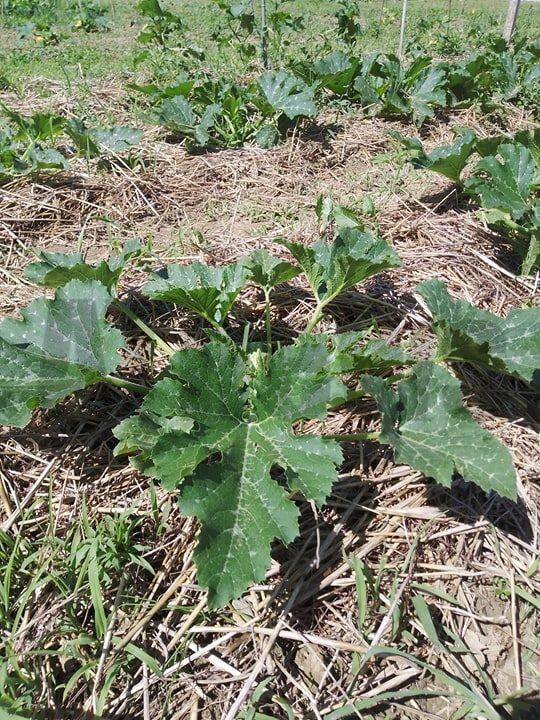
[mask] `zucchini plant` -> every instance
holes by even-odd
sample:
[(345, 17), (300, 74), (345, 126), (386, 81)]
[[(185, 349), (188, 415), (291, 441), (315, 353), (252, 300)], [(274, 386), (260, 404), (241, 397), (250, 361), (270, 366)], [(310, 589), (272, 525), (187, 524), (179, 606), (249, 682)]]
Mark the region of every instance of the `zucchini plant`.
[[(87, 126), (81, 118), (69, 118), (53, 112), (36, 112), (30, 115), (22, 114), (1, 104), (0, 109), (0, 180), (41, 171), (67, 170), (70, 166), (68, 155), (79, 155), (88, 159), (117, 156), (128, 153), (142, 139), (142, 131), (128, 126)], [(71, 140), (71, 146), (65, 147)]]
[[(20, 318), (6, 318), (0, 325), (0, 423), (22, 427), (30, 421), (36, 408), (50, 409), (71, 394), (97, 383), (109, 383), (132, 394), (137, 409), (114, 429), (117, 456), (129, 455), (135, 468), (176, 494), (182, 512), (200, 519), (200, 534), (195, 556), (199, 583), (208, 589), (208, 605), (214, 609), (241, 595), (250, 583), (263, 580), (270, 561), (270, 547), (275, 538), (289, 544), (297, 535), (300, 496), (322, 506), (336, 481), (347, 443), (376, 441), (393, 447), (395, 458), (448, 487), (456, 475), (507, 498), (516, 499), (516, 475), (509, 452), (498, 439), (476, 424), (462, 402), (459, 383), (446, 364), (460, 362), (479, 364), (532, 384), (540, 366), (540, 309), (517, 309), (503, 319), (450, 297), (443, 284), (432, 280), (418, 289), (433, 316), (439, 344), (435, 357), (417, 362), (405, 349), (388, 344), (374, 332), (315, 332), (335, 297), (378, 273), (400, 266), (399, 258), (388, 242), (366, 230), (351, 212), (323, 200), (328, 226), (323, 237), (311, 246), (283, 240), (291, 260), (259, 250), (225, 267), (170, 265), (151, 274), (141, 293), (154, 302), (166, 302), (200, 316), (208, 325), (206, 341), (198, 348), (174, 348), (131, 311), (119, 288), (122, 270), (140, 251), (134, 243), (106, 261), (91, 265), (79, 254), (41, 253), (27, 269), (28, 279), (55, 290), (54, 298), (39, 298), (20, 310)], [(169, 360), (166, 368), (149, 387), (125, 378), (121, 370), (121, 351), (126, 342), (113, 320), (123, 312)], [(287, 344), (278, 341), (272, 322), (273, 288), (303, 273), (316, 301), (299, 336)], [(323, 430), (328, 410), (356, 402), (370, 394), (381, 412), (381, 432), (332, 435)], [(260, 338), (250, 341), (249, 325), (240, 344), (230, 334), (227, 319), (248, 283), (259, 285), (265, 298)], [(321, 420), (320, 432), (305, 432), (301, 421)]]
[[(540, 268), (540, 201), (537, 194), (540, 189), (540, 133), (524, 131), (516, 133), (514, 137), (501, 135), (480, 139), (468, 128), (456, 128), (454, 142), (449, 145), (441, 146), (428, 153), (424, 149), (421, 141), (415, 138), (406, 138), (396, 132), (390, 133), (406, 150), (414, 166), (434, 171), (450, 179), (482, 209), (482, 214), (487, 224), (507, 234), (522, 257), (521, 272), (526, 275)], [(463, 181), (462, 173), (475, 153), (482, 158), (472, 166), (470, 176)]]
[(227, 82), (207, 80), (199, 83), (187, 80), (160, 90), (156, 85), (131, 86), (148, 96), (160, 124), (180, 138), (191, 148), (220, 148), (235, 147), (253, 142), (263, 147), (270, 147), (276, 144), (285, 132), (305, 119), (314, 117), (317, 112), (312, 89), (300, 79), (284, 71), (270, 71), (263, 74), (258, 81), (245, 86)]

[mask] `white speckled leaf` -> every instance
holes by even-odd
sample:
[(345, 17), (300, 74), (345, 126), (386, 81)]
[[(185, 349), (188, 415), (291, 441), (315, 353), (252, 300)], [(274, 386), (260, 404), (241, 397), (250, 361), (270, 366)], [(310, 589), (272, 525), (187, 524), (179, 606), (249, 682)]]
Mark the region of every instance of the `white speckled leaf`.
[(446, 486), (450, 486), (455, 473), (462, 475), (465, 480), (473, 482), (486, 491), (492, 490), (505, 497), (516, 499), (516, 475), (509, 452), (495, 437), (475, 423), (462, 403), (459, 382), (444, 368), (430, 362), (419, 362), (409, 377), (399, 383), (397, 395), (381, 378), (362, 376), (362, 387), (374, 397), (383, 416), (381, 441), (393, 447), (396, 460), (406, 464)]
[(175, 264), (167, 266), (159, 273), (154, 273), (151, 280), (144, 286), (143, 293), (151, 299), (172, 302), (180, 306), (193, 311), (205, 318), (219, 323), (223, 322), (238, 295), (246, 284), (248, 276), (247, 271), (243, 263), (239, 262), (222, 267), (213, 267), (198, 263), (193, 263), (187, 266), (183, 266)]
[(104, 319), (108, 307), (112, 299), (105, 287), (96, 281), (84, 282), (74, 280), (57, 290), (54, 300), (39, 298), (21, 311), (22, 320), (7, 318), (0, 325), (0, 337), (12, 345), (30, 345), (40, 350), (44, 357), (50, 357), (91, 368), (105, 374), (113, 372), (117, 367), (119, 360), (118, 350), (123, 346), (123, 338), (119, 330), (110, 327)]
[[(216, 607), (241, 594), (250, 582), (262, 580), (270, 561), (270, 543), (275, 537), (289, 543), (297, 534), (297, 508), (284, 489), (272, 478), (270, 471), (276, 465), (287, 471), (290, 491), (299, 491), (306, 497), (322, 504), (336, 478), (336, 468), (342, 457), (340, 448), (335, 442), (314, 436), (294, 436), (291, 424), (301, 418), (323, 417), (329, 406), (345, 398), (346, 390), (341, 382), (325, 373), (329, 355), (321, 343), (305, 341), (301, 344), (280, 349), (271, 358), (266, 371), (254, 371), (234, 348), (215, 339), (200, 350), (183, 350), (173, 356), (166, 375), (146, 397), (141, 408), (141, 417), (148, 413), (154, 425), (140, 442), (138, 425), (132, 431), (124, 422), (118, 435), (124, 448), (141, 448), (137, 462), (170, 489), (180, 487), (180, 506), (184, 513), (196, 515), (202, 522), (200, 541), (195, 556), (200, 582), (209, 588), (209, 605)], [(154, 424), (169, 423), (176, 418), (191, 419), (195, 425), (189, 433), (181, 430), (159, 432)]]
[(123, 345), (123, 337), (119, 331), (107, 325), (104, 318), (112, 298), (103, 285), (94, 281), (83, 283), (75, 279), (57, 291), (54, 299), (39, 298), (21, 311), (23, 320), (7, 318), (0, 325), (0, 422), (22, 426), (29, 421), (32, 410), (38, 406), (49, 408), (71, 393), (97, 381), (117, 368), (120, 358), (118, 351)]
[(434, 318), (439, 341), (439, 354), (442, 359), (461, 360), (482, 365), (496, 371), (514, 375), (530, 383), (537, 382), (540, 371), (540, 308), (515, 309), (503, 318), (477, 308), (465, 301), (452, 299), (443, 282), (436, 280), (429, 280), (418, 286), (418, 291), (424, 299)]
[(311, 247), (298, 243), (281, 240), (277, 241), (289, 249), (305, 274), (318, 301), (327, 302), (335, 297), (341, 292), (386, 269), (399, 266), (399, 257), (386, 241), (358, 228), (342, 227), (332, 243), (321, 241), (315, 242)]
[(494, 209), (509, 213), (514, 220), (519, 220), (530, 209), (535, 191), (538, 189), (538, 171), (531, 150), (518, 143), (513, 144), (501, 144), (498, 148), (497, 152), (501, 159), (494, 156), (488, 156), (482, 159), (475, 168), (475, 174), (468, 179), (465, 184), (466, 191), (474, 197), (478, 197), (483, 208), (488, 209)]
[(70, 394), (100, 379), (100, 374), (69, 362), (44, 357), (39, 351), (32, 348), (27, 349), (10, 345), (0, 338), (0, 424), (22, 427), (29, 422), (33, 410), (37, 407), (50, 408)]

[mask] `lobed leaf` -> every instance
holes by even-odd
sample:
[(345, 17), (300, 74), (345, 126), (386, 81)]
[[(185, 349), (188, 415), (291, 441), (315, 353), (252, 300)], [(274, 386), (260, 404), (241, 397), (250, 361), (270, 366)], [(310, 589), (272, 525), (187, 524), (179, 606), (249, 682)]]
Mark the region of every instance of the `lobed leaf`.
[(249, 278), (265, 289), (268, 290), (295, 277), (301, 272), (300, 269), (288, 262), (271, 255), (263, 249), (253, 251), (250, 255), (245, 258), (245, 266), (247, 270)]
[(40, 298), (21, 311), (23, 320), (7, 318), (0, 325), (0, 422), (23, 427), (30, 419), (32, 410), (37, 407), (50, 408), (71, 393), (98, 381), (117, 368), (119, 360), (118, 350), (123, 346), (123, 338), (119, 331), (108, 326), (104, 318), (112, 298), (102, 284), (94, 281), (84, 282), (73, 280), (58, 290), (53, 300)]
[(144, 286), (142, 292), (151, 299), (172, 302), (180, 306), (193, 311), (212, 323), (222, 323), (238, 295), (244, 287), (248, 279), (248, 273), (243, 262), (234, 263), (223, 267), (211, 267), (197, 262), (187, 266), (174, 264), (166, 267), (158, 273), (153, 273), (153, 279)]
[[(150, 430), (139, 440), (140, 426), (123, 423), (115, 432), (125, 448), (138, 447), (141, 451), (136, 462), (170, 489), (180, 487), (180, 506), (183, 512), (197, 516), (202, 524), (199, 544), (195, 554), (199, 582), (209, 588), (210, 607), (221, 606), (244, 591), (249, 582), (262, 580), (270, 561), (269, 546), (274, 537), (288, 543), (297, 535), (298, 510), (287, 491), (273, 479), (270, 473), (275, 465), (285, 470), (290, 492), (298, 491), (319, 503), (323, 502), (336, 478), (336, 467), (341, 461), (341, 451), (336, 443), (314, 436), (295, 436), (291, 430), (292, 423), (301, 418), (324, 417), (327, 407), (344, 399), (346, 390), (342, 383), (325, 372), (330, 353), (319, 343), (315, 342), (282, 348), (269, 358), (267, 369), (250, 367), (239, 352), (226, 343), (211, 341), (200, 350), (184, 349), (173, 356), (166, 375), (145, 398), (139, 416), (151, 421)], [(170, 429), (170, 423), (187, 419), (194, 423), (190, 432)], [(162, 424), (167, 428), (162, 434), (156, 427)]]
[(475, 175), (466, 181), (465, 188), (469, 194), (480, 199), (481, 205), (487, 210), (493, 209), (508, 213), (515, 220), (519, 220), (530, 210), (529, 196), (540, 185), (539, 172), (530, 150), (519, 143), (513, 144), (501, 144), (498, 148), (499, 159), (493, 156), (484, 157), (475, 168)]
[(422, 69), (409, 86), (408, 91), (413, 118), (415, 122), (418, 126), (422, 126), (427, 119), (435, 116), (435, 107), (445, 107), (447, 103), (446, 80), (446, 72), (444, 68), (431, 65)]
[(267, 102), (275, 111), (284, 113), (288, 118), (292, 120), (298, 117), (314, 117), (317, 112), (312, 90), (297, 78), (282, 70), (277, 72), (266, 72), (259, 81), (259, 86)]
[(374, 397), (382, 414), (381, 442), (392, 445), (397, 462), (404, 463), (449, 487), (456, 472), (467, 481), (473, 482), (486, 491), (494, 491), (501, 495), (512, 499), (516, 498), (516, 475), (509, 452), (496, 438), (475, 423), (462, 404), (459, 382), (445, 369), (430, 362), (420, 362), (415, 367), (408, 378), (398, 384), (397, 393), (387, 386), (383, 379), (369, 376), (362, 376), (361, 382), (364, 389)]
[(438, 356), (442, 359), (463, 361), (481, 365), (493, 370), (513, 375), (529, 383), (538, 382), (540, 371), (540, 308), (516, 309), (511, 311), (505, 319), (477, 308), (465, 301), (452, 299), (443, 282), (434, 279), (423, 283), (416, 288), (425, 301), (434, 318), (439, 345)]
[(458, 134), (452, 144), (438, 147), (429, 153), (425, 153), (421, 142), (413, 138), (406, 138), (395, 131), (390, 134), (395, 138), (410, 152), (413, 166), (434, 171), (457, 183), (460, 182), (461, 173), (476, 147), (477, 138), (474, 132), (466, 129)]
[(67, 254), (37, 250), (38, 262), (30, 263), (25, 270), (26, 277), (35, 284), (56, 288), (60, 287), (74, 279), (84, 281), (95, 280), (101, 283), (110, 290), (115, 287), (126, 264), (131, 258), (139, 254), (142, 248), (140, 242), (136, 239), (127, 242), (119, 254), (111, 256), (108, 260), (92, 265), (85, 262), (82, 253), (73, 253)]
[(336, 335), (329, 336), (328, 340), (331, 344), (332, 350), (332, 361), (328, 372), (333, 372), (338, 374), (352, 372), (375, 373), (379, 374), (398, 366), (405, 366), (414, 363), (413, 358), (399, 347), (392, 346), (380, 337), (369, 337), (371, 331), (365, 332), (347, 332)]
[(320, 240), (309, 247), (302, 244), (283, 240), (277, 241), (282, 245), (287, 247), (302, 269), (318, 302), (325, 305), (343, 291), (358, 284), (368, 277), (386, 269), (399, 266), (400, 262), (396, 253), (386, 241), (358, 228), (342, 227), (334, 241), (330, 243)]

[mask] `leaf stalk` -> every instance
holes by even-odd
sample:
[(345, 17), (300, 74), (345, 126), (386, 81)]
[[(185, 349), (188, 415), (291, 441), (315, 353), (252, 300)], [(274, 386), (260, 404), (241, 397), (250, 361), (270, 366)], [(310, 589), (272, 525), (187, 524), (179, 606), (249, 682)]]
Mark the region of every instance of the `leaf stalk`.
[(305, 332), (306, 334), (310, 334), (321, 319), (323, 314), (323, 310), (327, 303), (318, 302), (312, 315), (306, 327)]
[(270, 303), (270, 289), (266, 287), (263, 288), (265, 299), (265, 311), (264, 316), (265, 320), (266, 336), (267, 350), (269, 354), (271, 354), (272, 348), (272, 330), (271, 326)]
[(108, 383), (116, 387), (122, 388), (131, 391), (141, 394), (147, 394), (148, 390), (145, 386), (133, 382), (128, 380), (111, 375), (107, 375), (102, 379)]
[(115, 300), (116, 307), (125, 315), (145, 334), (159, 347), (167, 354), (170, 356), (176, 352), (168, 343), (159, 336), (130, 309), (126, 304), (119, 300)]
[(335, 440), (341, 442), (360, 442), (374, 440), (378, 440), (380, 436), (380, 432), (372, 432), (370, 433), (340, 434), (333, 434), (321, 436), (324, 437), (322, 438)]

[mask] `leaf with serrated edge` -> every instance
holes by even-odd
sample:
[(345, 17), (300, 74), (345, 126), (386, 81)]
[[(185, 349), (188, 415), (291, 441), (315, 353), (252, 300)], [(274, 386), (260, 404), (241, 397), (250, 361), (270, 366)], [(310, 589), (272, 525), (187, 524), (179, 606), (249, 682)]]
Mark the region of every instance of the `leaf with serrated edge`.
[(362, 387), (374, 397), (382, 414), (381, 442), (393, 446), (396, 462), (406, 464), (446, 486), (450, 486), (455, 473), (459, 473), (467, 481), (473, 482), (486, 491), (492, 490), (505, 497), (516, 499), (516, 475), (509, 452), (495, 437), (475, 423), (467, 410), (463, 407), (459, 382), (445, 369), (430, 362), (419, 362), (409, 377), (398, 384), (396, 393), (386, 385), (383, 379), (365, 375), (361, 377)]
[(275, 111), (282, 112), (291, 120), (301, 116), (312, 117), (316, 115), (317, 109), (314, 103), (313, 94), (310, 88), (306, 86), (297, 78), (282, 70), (278, 72), (267, 72), (260, 78), (259, 85), (267, 101)]
[(97, 280), (110, 289), (116, 285), (125, 266), (129, 259), (141, 252), (141, 246), (138, 240), (132, 240), (127, 242), (122, 251), (117, 255), (111, 256), (107, 261), (103, 260), (97, 264), (90, 264), (85, 262), (82, 253), (73, 253), (67, 254), (37, 250), (38, 261), (28, 265), (25, 271), (26, 277), (35, 284), (56, 288), (66, 284), (71, 280), (75, 279), (83, 281)]
[(106, 375), (116, 369), (120, 358), (118, 351), (123, 345), (123, 338), (119, 331), (108, 326), (104, 319), (111, 298), (104, 287), (96, 282), (83, 283), (73, 280), (58, 292), (53, 300), (40, 298), (21, 311), (24, 320), (8, 318), (0, 324), (0, 423), (23, 426), (30, 420), (32, 410), (37, 407), (50, 408), (73, 392), (99, 381)]
[(175, 264), (167, 266), (159, 273), (155, 273), (152, 278), (144, 287), (142, 292), (151, 299), (171, 302), (197, 313), (208, 320), (222, 323), (238, 295), (246, 284), (248, 276), (247, 271), (242, 262), (238, 262), (222, 267), (212, 267), (199, 263), (183, 266)]
[(318, 503), (323, 502), (336, 478), (336, 467), (342, 460), (341, 450), (334, 441), (311, 435), (295, 436), (290, 429), (293, 422), (303, 418), (324, 418), (327, 408), (345, 399), (346, 388), (340, 381), (324, 372), (330, 355), (322, 343), (305, 341), (300, 345), (281, 348), (269, 359), (266, 371), (251, 369), (240, 353), (226, 343), (213, 340), (200, 350), (186, 349), (173, 355), (167, 374), (146, 397), (140, 411), (141, 417), (150, 414), (152, 423), (169, 423), (175, 418), (189, 418), (195, 423), (191, 432), (171, 431), (161, 435), (153, 429), (138, 443), (139, 427), (119, 433), (125, 448), (139, 446), (146, 471), (163, 482), (167, 489), (180, 488), (180, 507), (185, 513), (197, 515), (202, 524), (199, 546), (195, 554), (199, 581), (209, 588), (209, 604), (216, 607), (241, 594), (250, 582), (262, 580), (270, 561), (269, 544), (275, 537), (289, 543), (296, 535), (298, 510), (286, 491), (270, 475), (271, 467), (278, 466), (287, 472), (290, 491), (298, 491)]
[(519, 144), (501, 144), (497, 152), (501, 159), (493, 156), (484, 157), (475, 168), (475, 174), (464, 183), (467, 193), (478, 199), (483, 208), (489, 210), (498, 210), (509, 213), (514, 220), (518, 220), (531, 209), (534, 189), (538, 182), (538, 172), (532, 155), (529, 149)]
[(386, 269), (399, 266), (400, 259), (390, 245), (384, 240), (357, 228), (341, 228), (337, 236), (332, 243), (327, 243), (322, 240), (315, 242), (311, 247), (298, 243), (282, 240), (276, 241), (288, 248), (297, 261), (305, 274), (317, 300), (326, 303), (348, 288), (352, 287), (373, 275)]
[(115, 370), (119, 362), (118, 350), (123, 346), (123, 337), (119, 330), (109, 327), (104, 318), (112, 298), (104, 286), (95, 281), (84, 283), (73, 279), (70, 283), (58, 289), (53, 300), (42, 298), (37, 299), (21, 310), (22, 320), (7, 318), (0, 324), (0, 337), (12, 345), (29, 345), (40, 350), (44, 357), (55, 358), (96, 370), (103, 374), (109, 374)]
[(301, 271), (299, 268), (286, 261), (281, 260), (271, 255), (266, 250), (262, 249), (253, 251), (250, 255), (245, 258), (245, 266), (248, 272), (250, 279), (262, 287), (268, 290), (297, 276)]
[(467, 130), (461, 134), (459, 134), (451, 145), (447, 145), (436, 148), (413, 164), (417, 166), (437, 172), (447, 177), (457, 183), (460, 182), (461, 173), (474, 149), (476, 140), (476, 135), (471, 131)]
[(84, 388), (100, 379), (99, 373), (69, 362), (45, 357), (33, 348), (23, 348), (9, 344), (0, 338), (0, 424), (23, 427), (30, 421), (33, 410), (38, 407), (51, 408), (71, 393)]
[(381, 373), (394, 367), (409, 365), (414, 362), (412, 357), (399, 347), (389, 345), (384, 339), (377, 337), (369, 337), (370, 331), (362, 332), (349, 332), (328, 336), (332, 349), (332, 359), (329, 371), (337, 374), (350, 372)]
[(540, 369), (540, 308), (513, 309), (505, 319), (477, 308), (465, 301), (452, 299), (443, 282), (433, 279), (420, 284), (417, 289), (434, 317), (439, 343), (438, 355), (443, 359), (463, 361), (482, 365), (496, 371), (514, 375), (530, 383), (537, 379)]

